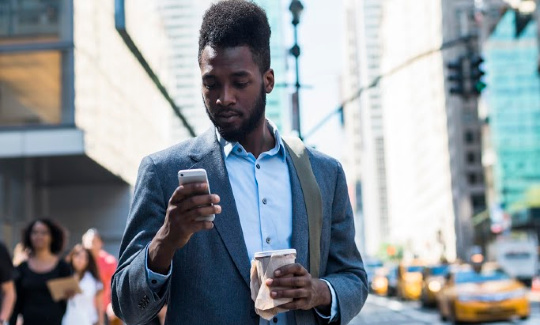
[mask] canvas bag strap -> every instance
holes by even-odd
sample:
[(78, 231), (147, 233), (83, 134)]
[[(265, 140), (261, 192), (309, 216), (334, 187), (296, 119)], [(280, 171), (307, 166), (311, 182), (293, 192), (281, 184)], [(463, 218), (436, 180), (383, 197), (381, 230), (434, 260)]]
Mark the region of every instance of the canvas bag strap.
[(312, 169), (309, 159), (307, 151), (303, 143), (299, 138), (293, 137), (283, 137), (284, 144), (288, 152), (291, 157), (301, 185), (308, 217), (309, 233), (309, 243), (310, 273), (312, 277), (319, 278), (320, 256), (320, 245), (322, 226), (322, 202), (320, 190)]

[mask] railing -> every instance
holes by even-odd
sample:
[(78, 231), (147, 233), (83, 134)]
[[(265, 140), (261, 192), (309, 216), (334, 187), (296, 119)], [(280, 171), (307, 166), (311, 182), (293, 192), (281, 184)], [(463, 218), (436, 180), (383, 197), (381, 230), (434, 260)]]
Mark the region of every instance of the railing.
[(18, 0), (14, 1), (10, 0), (0, 0), (0, 38), (10, 38), (24, 36), (52, 36), (60, 34), (60, 28), (62, 0)]

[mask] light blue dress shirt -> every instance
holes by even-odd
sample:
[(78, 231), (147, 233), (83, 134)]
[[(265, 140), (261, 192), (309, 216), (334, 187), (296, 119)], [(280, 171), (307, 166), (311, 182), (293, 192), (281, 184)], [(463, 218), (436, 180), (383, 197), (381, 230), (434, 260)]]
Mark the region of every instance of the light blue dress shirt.
[[(224, 154), (225, 162), (231, 186), (238, 209), (240, 221), (249, 258), (252, 260), (256, 252), (291, 248), (292, 224), (292, 197), (288, 166), (286, 160), (286, 150), (278, 131), (274, 124), (268, 121), (269, 128), (276, 140), (275, 145), (272, 149), (259, 155), (257, 159), (250, 153), (246, 151), (240, 143), (226, 141), (216, 132)], [(172, 271), (172, 266), (167, 275), (163, 275), (150, 271), (147, 266), (148, 282), (153, 290), (157, 292), (168, 279)], [(316, 310), (321, 317), (332, 321), (338, 314), (338, 308), (334, 288), (325, 280), (330, 289), (332, 297), (331, 313), (330, 317), (321, 314)], [(278, 324), (288, 325), (286, 314), (280, 313), (270, 322), (261, 318), (259, 325)]]

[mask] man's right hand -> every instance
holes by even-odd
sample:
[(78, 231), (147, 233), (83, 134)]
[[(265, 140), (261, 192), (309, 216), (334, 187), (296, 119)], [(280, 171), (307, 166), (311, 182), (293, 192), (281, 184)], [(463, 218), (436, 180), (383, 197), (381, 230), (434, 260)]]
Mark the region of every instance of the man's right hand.
[(189, 240), (194, 233), (203, 230), (208, 230), (213, 228), (213, 222), (209, 221), (196, 221), (195, 219), (213, 214), (219, 214), (222, 207), (216, 204), (221, 200), (217, 194), (208, 194), (208, 183), (192, 183), (179, 186), (170, 198), (168, 205), (164, 223), (155, 236), (149, 246), (148, 257), (148, 267), (154, 272), (166, 274), (170, 266), (171, 261), (176, 249), (183, 247)]

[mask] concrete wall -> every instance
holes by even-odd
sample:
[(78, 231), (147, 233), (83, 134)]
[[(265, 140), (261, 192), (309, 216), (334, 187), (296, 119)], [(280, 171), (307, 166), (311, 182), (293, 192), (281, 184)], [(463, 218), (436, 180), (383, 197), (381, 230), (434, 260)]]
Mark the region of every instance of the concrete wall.
[[(77, 127), (85, 131), (86, 154), (112, 173), (133, 185), (135, 181), (137, 168), (143, 156), (166, 147), (170, 144), (167, 138), (170, 114), (170, 107), (114, 28), (114, 1), (98, 1), (74, 0), (75, 81), (75, 119)], [(162, 35), (163, 31), (159, 25), (148, 24), (146, 33)], [(160, 50), (147, 51), (150, 56), (149, 61), (155, 66), (159, 65), (155, 56)], [(130, 12), (138, 8), (131, 7)], [(162, 54), (166, 57), (166, 48)], [(156, 46), (162, 45), (159, 41)]]
[(49, 211), (49, 215), (62, 224), (69, 232), (68, 243), (65, 251), (69, 251), (74, 244), (80, 243), (82, 234), (88, 229), (93, 227), (98, 229), (105, 243), (105, 249), (115, 256), (118, 256), (118, 251), (123, 232), (125, 228), (131, 196), (131, 191), (129, 185), (78, 185), (53, 187), (45, 189), (48, 197)]

